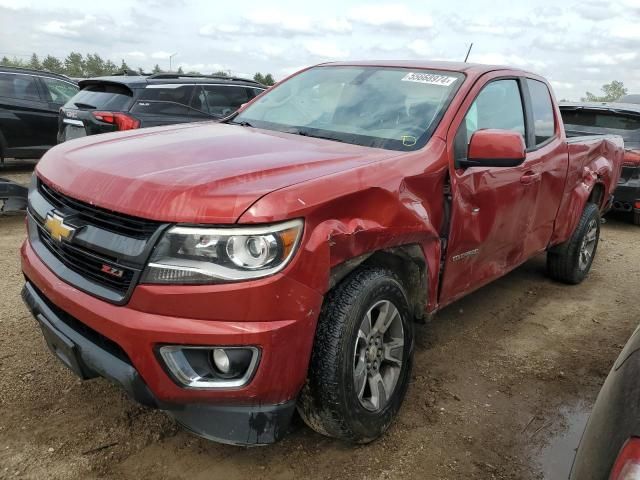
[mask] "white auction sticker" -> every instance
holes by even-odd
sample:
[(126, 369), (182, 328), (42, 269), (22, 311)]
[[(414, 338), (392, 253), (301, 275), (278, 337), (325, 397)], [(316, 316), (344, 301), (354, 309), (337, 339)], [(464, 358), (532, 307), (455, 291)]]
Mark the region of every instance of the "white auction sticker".
[(442, 75), (426, 73), (416, 73), (412, 72), (403, 77), (400, 81), (407, 81), (428, 84), (444, 86), (451, 86), (457, 79), (457, 77)]

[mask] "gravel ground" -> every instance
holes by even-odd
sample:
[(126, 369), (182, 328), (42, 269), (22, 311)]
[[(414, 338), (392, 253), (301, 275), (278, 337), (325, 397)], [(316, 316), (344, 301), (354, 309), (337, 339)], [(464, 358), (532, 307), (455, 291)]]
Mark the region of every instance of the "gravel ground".
[[(640, 288), (640, 229), (620, 219), (610, 219), (603, 226), (600, 245), (590, 277), (580, 286), (567, 286), (552, 282), (544, 276), (544, 255), (533, 259), (517, 270), (438, 313), (429, 324), (417, 327), (417, 350), (411, 385), (399, 417), (385, 437), (367, 446), (354, 447), (317, 435), (298, 423), (284, 441), (266, 448), (243, 448), (220, 445), (199, 439), (184, 431), (163, 413), (137, 406), (112, 385), (101, 379), (82, 383), (50, 355), (37, 327), (20, 300), (21, 277), (18, 250), (25, 234), (21, 217), (0, 217), (0, 478), (33, 478), (86, 479), (90, 478), (221, 479), (353, 478), (358, 479), (410, 478), (433, 479), (541, 479), (540, 450), (567, 429), (567, 406), (579, 404), (588, 409), (616, 356), (640, 319), (636, 296)], [(27, 183), (30, 170), (13, 166), (0, 171), (0, 176)], [(569, 464), (573, 448), (568, 448), (565, 461)]]

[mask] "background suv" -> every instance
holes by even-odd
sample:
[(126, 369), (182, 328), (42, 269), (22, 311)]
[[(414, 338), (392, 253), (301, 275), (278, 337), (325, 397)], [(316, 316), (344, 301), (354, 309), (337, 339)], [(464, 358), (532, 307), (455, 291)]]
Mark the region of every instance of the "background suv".
[(158, 74), (149, 76), (113, 76), (81, 80), (79, 84), (81, 89), (60, 111), (58, 125), (58, 142), (93, 134), (147, 127), (224, 118), (264, 91), (267, 87), (252, 80), (233, 77), (209, 76), (196, 76), (172, 74)]
[(0, 67), (0, 162), (7, 158), (39, 158), (52, 146), (56, 144), (57, 121), (59, 109), (79, 91), (75, 81), (63, 75), (28, 69), (8, 67)]

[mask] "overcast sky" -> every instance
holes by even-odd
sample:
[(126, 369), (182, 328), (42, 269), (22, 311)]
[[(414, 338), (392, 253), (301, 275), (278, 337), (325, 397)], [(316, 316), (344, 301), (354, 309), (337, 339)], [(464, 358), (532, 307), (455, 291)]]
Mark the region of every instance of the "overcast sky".
[(168, 55), (175, 52), (174, 65), (203, 72), (229, 70), (235, 74), (252, 75), (257, 71), (270, 72), (278, 79), (304, 66), (331, 60), (362, 59), (420, 59), (463, 60), (469, 42), (475, 42), (470, 61), (513, 65), (545, 75), (552, 82), (558, 98), (578, 99), (587, 90), (599, 92), (601, 85), (612, 80), (622, 80), (631, 92), (640, 93), (640, 0), (596, 1), (592, 0), (488, 1), (453, 0), (441, 1), (408, 0), (396, 2), (325, 0), (311, 2), (280, 0), (234, 2), (225, 0), (141, 0), (137, 2), (121, 0), (95, 1), (88, 0), (40, 1), (0, 0), (0, 55), (27, 56), (32, 52), (63, 57), (71, 51), (95, 52), (118, 63), (124, 58), (130, 66), (151, 69), (156, 62), (166, 69), (169, 65)]

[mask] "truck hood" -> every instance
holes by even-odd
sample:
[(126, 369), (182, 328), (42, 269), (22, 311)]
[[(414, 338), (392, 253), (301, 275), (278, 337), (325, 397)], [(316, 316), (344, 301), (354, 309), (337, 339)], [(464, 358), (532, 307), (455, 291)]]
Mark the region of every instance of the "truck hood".
[(135, 216), (168, 222), (203, 223), (232, 223), (261, 196), (286, 186), (402, 154), (397, 152), (245, 127), (208, 122), (98, 135), (61, 144), (50, 150), (37, 165), (37, 173), (44, 181), (68, 196), (107, 209)]

